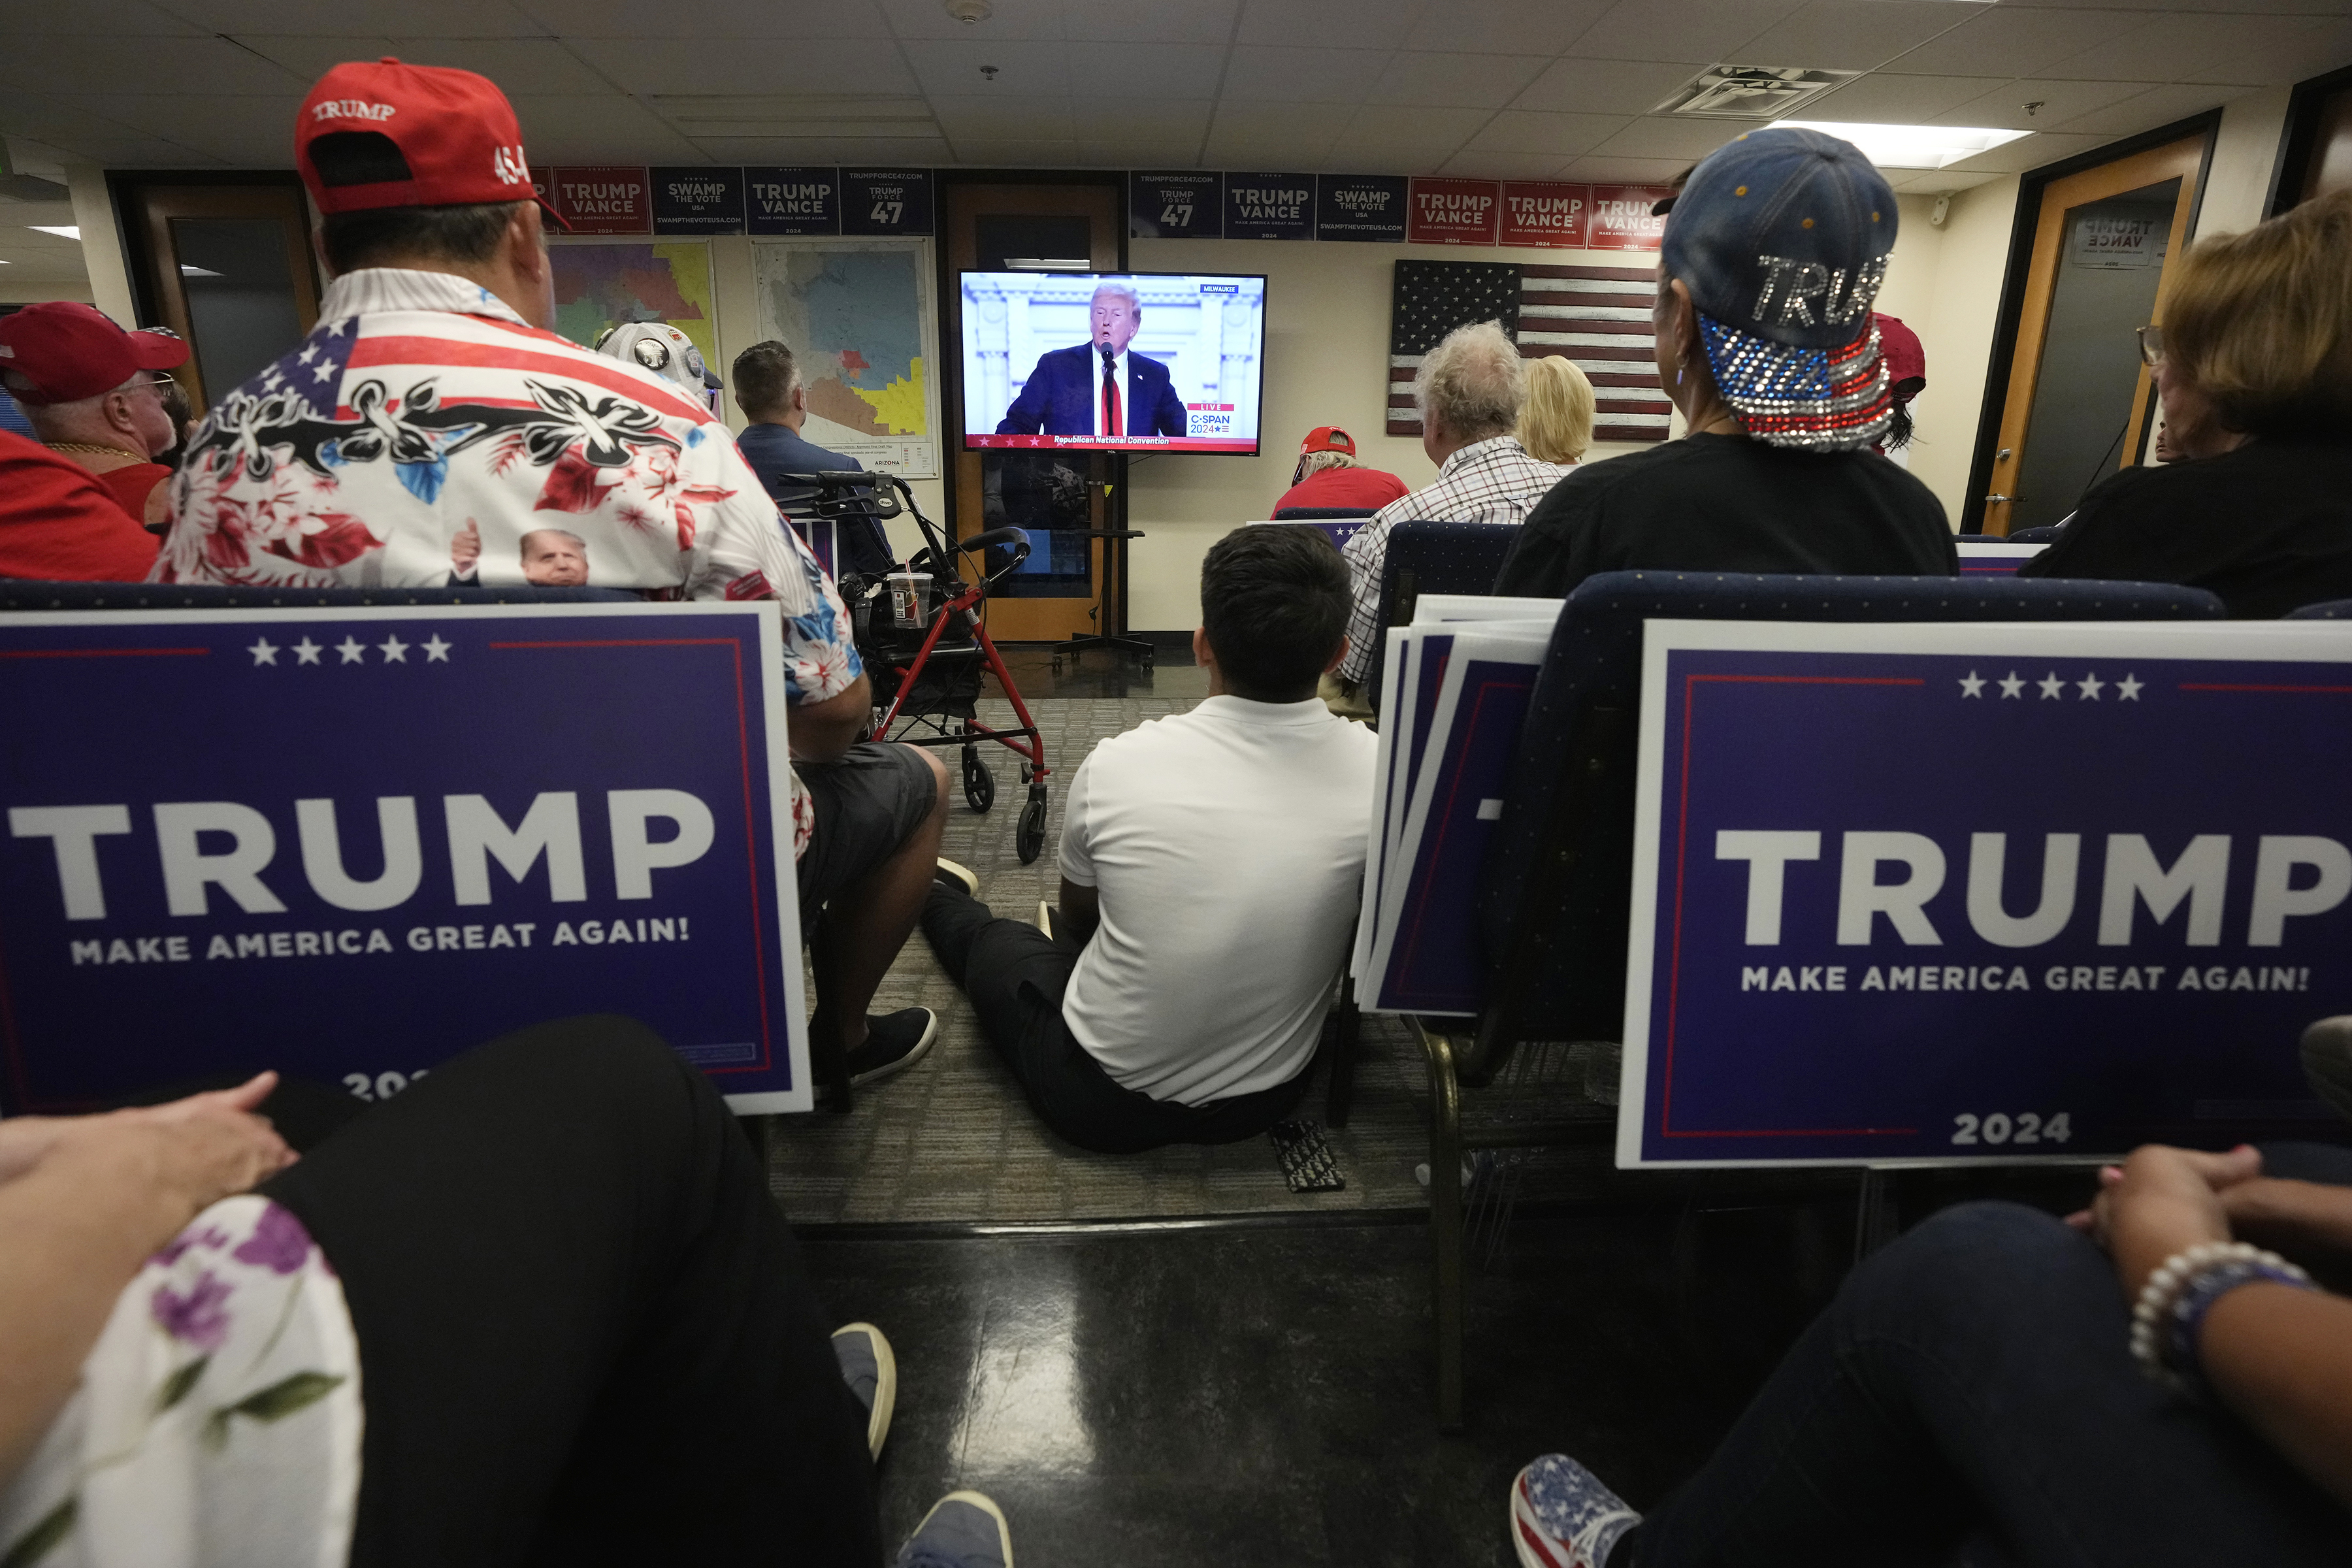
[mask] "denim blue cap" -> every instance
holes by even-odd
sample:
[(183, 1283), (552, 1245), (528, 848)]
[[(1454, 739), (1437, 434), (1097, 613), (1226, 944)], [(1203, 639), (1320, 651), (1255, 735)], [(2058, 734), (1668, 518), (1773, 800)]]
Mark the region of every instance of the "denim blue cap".
[(1815, 450), (1849, 450), (1872, 443), (1885, 427), (1892, 405), (1871, 313), (1896, 236), (1898, 216), (1895, 194), (1858, 149), (1835, 136), (1793, 128), (1766, 128), (1742, 134), (1698, 163), (1675, 204), (1663, 239), (1664, 273), (1686, 284), (1700, 317), (1701, 337), (1717, 385), (1750, 436), (1777, 444)]

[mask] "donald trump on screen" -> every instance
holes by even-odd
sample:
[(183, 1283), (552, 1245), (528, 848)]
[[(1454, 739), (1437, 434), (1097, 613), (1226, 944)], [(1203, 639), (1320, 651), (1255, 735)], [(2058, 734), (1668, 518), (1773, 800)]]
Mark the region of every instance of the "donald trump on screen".
[(1091, 340), (1087, 344), (1044, 353), (997, 428), (997, 433), (1071, 436), (1184, 437), (1187, 433), (1187, 413), (1164, 364), (1128, 350), (1139, 326), (1140, 306), (1132, 285), (1110, 279), (1097, 284), (1090, 303)]

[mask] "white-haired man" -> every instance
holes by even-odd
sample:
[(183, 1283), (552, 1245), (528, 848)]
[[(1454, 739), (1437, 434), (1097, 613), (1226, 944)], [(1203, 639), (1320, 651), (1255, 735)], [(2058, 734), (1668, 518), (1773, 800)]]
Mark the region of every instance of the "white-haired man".
[(997, 428), (998, 433), (1112, 437), (1160, 436), (1181, 437), (1188, 434), (1186, 411), (1165, 364), (1129, 351), (1140, 325), (1141, 305), (1133, 286), (1119, 279), (1098, 282), (1090, 302), (1090, 340), (1087, 344), (1044, 353)]
[(1349, 540), (1343, 552), (1351, 574), (1350, 651), (1336, 675), (1327, 677), (1323, 695), (1334, 710), (1351, 717), (1370, 716), (1361, 692), (1374, 660), (1381, 657), (1380, 596), (1388, 531), (1400, 521), (1421, 521), (1517, 524), (1572, 468), (1539, 461), (1528, 454), (1513, 434), (1527, 395), (1527, 374), (1517, 348), (1495, 321), (1458, 327), (1423, 358), (1413, 383), (1413, 396), (1423, 424), (1423, 450), (1440, 468), (1437, 481), (1384, 506)]

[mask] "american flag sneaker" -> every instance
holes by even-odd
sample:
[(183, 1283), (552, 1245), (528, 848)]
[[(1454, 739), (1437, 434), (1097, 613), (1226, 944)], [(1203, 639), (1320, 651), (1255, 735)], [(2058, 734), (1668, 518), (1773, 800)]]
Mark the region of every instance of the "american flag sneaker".
[(1567, 1455), (1544, 1455), (1522, 1469), (1513, 1484), (1510, 1503), (1510, 1531), (1519, 1561), (1527, 1568), (1604, 1568), (1612, 1548), (1641, 1518), (1589, 1470)]

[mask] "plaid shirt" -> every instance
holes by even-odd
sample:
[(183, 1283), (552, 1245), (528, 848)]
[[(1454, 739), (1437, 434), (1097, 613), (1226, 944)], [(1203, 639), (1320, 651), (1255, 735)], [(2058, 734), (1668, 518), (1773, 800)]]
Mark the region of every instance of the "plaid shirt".
[[(537, 530), (561, 529), (581, 542), (592, 585), (637, 590), (649, 597), (779, 601), (788, 700), (817, 703), (850, 689), (863, 671), (839, 595), (709, 410), (651, 373), (537, 329), (478, 285), (448, 274), (374, 268), (336, 279), (310, 336), (245, 384), (219, 398), (193, 437), (174, 487), (173, 523), (151, 574), (154, 581), (284, 586), (437, 586), (462, 580), (502, 586), (526, 581), (520, 542)], [(811, 802), (797, 775), (791, 780), (795, 858), (814, 831)]]
[(1434, 483), (1382, 507), (1348, 542), (1343, 552), (1351, 574), (1353, 602), (1349, 625), (1350, 649), (1339, 673), (1348, 680), (1362, 683), (1380, 654), (1380, 595), (1388, 533), (1396, 523), (1412, 521), (1518, 524), (1551, 489), (1572, 471), (1571, 467), (1540, 462), (1528, 455), (1515, 437), (1505, 435), (1464, 447), (1446, 458)]

